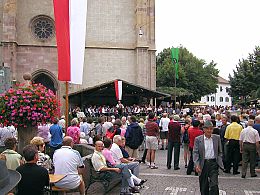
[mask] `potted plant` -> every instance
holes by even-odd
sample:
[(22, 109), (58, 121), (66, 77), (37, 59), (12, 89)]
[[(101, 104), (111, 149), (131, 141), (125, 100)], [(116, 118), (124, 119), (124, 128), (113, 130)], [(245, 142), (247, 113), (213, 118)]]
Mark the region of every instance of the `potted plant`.
[(54, 93), (41, 84), (18, 84), (15, 88), (11, 88), (5, 93), (0, 95), (0, 124), (7, 126), (12, 125), (17, 128), (18, 132), (18, 151), (21, 152), (24, 146), (27, 145), (32, 138), (37, 135), (37, 127), (38, 123), (51, 122), (53, 118), (58, 116), (59, 112), (59, 106), (58, 101)]

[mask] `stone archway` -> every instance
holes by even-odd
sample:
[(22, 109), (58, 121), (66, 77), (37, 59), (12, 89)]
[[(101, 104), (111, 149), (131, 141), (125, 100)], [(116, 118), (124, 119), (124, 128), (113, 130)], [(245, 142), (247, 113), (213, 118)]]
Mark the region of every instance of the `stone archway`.
[(58, 83), (54, 75), (50, 72), (46, 70), (38, 70), (32, 74), (32, 82), (35, 83), (40, 83), (46, 87), (47, 88), (53, 91), (55, 95), (56, 94), (57, 94), (58, 87)]

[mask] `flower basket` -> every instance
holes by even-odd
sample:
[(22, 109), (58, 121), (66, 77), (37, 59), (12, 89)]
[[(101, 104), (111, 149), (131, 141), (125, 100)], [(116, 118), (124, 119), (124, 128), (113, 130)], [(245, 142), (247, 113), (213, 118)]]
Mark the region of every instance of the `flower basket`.
[[(36, 135), (37, 131), (37, 128), (31, 128), (36, 127), (38, 123), (42, 123), (51, 122), (54, 118), (58, 116), (59, 112), (59, 104), (55, 94), (44, 86), (40, 84), (33, 84), (29, 85), (21, 84), (17, 85), (15, 89), (13, 88), (9, 89), (6, 93), (0, 95), (0, 124), (5, 126), (12, 125), (16, 127), (18, 131), (18, 141), (20, 146), (19, 151), (21, 151), (21, 147), (29, 143), (29, 138)], [(21, 135), (23, 134), (32, 134), (30, 135)], [(21, 146), (20, 143), (24, 143)]]

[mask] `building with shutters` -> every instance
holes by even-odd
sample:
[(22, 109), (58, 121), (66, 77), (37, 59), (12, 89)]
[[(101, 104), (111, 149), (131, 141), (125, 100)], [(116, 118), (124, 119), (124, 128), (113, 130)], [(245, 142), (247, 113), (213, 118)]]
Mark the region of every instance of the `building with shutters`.
[(205, 103), (210, 106), (232, 106), (232, 97), (228, 94), (230, 86), (229, 81), (221, 77), (218, 77), (218, 86), (216, 89), (216, 93), (207, 95), (201, 98), (201, 102), (204, 103)]

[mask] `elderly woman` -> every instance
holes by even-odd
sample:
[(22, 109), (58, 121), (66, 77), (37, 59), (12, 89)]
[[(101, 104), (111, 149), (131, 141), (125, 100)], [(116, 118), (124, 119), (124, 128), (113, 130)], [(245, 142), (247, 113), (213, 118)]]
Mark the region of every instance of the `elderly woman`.
[(36, 146), (37, 146), (38, 150), (38, 154), (39, 158), (37, 162), (37, 165), (41, 166), (45, 168), (49, 171), (51, 171), (53, 167), (52, 161), (50, 157), (46, 154), (44, 154), (45, 146), (44, 139), (41, 137), (34, 137), (30, 142), (30, 144), (32, 144)]
[(24, 163), (22, 159), (22, 156), (16, 152), (16, 146), (17, 142), (16, 138), (8, 138), (4, 141), (6, 149), (5, 151), (4, 151), (0, 154), (2, 158), (0, 158), (6, 161), (6, 165), (8, 169), (15, 170), (16, 170), (17, 167)]
[(72, 137), (74, 144), (79, 144), (80, 142), (80, 128), (76, 125), (78, 124), (78, 120), (79, 119), (75, 118), (71, 120), (71, 126), (67, 128), (67, 130), (66, 135)]

